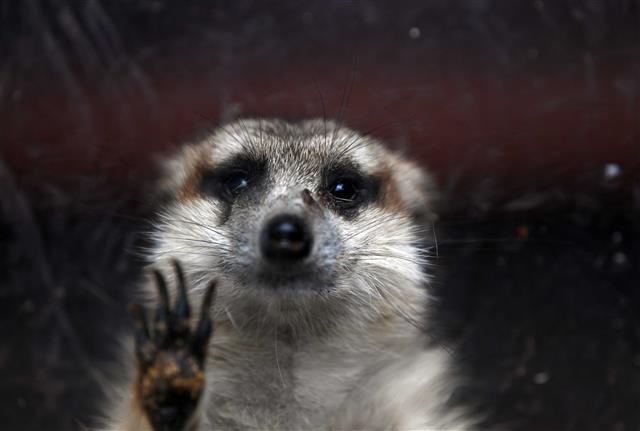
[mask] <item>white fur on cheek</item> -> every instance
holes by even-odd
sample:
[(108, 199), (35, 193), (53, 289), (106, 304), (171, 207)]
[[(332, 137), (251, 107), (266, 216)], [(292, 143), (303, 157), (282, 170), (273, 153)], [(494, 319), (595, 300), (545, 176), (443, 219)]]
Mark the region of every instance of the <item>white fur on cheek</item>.
[(199, 274), (204, 278), (205, 274), (209, 274), (209, 278), (216, 275), (222, 258), (232, 247), (230, 236), (223, 227), (218, 226), (222, 211), (216, 203), (203, 199), (197, 199), (174, 206), (162, 213), (160, 219), (160, 223), (156, 230), (155, 236), (154, 262), (162, 265), (172, 259), (177, 259), (190, 274)]
[(387, 212), (383, 209), (371, 208), (361, 214), (355, 223), (345, 222), (343, 229), (343, 256), (346, 262), (344, 270), (349, 272), (349, 278), (356, 288), (351, 288), (351, 294), (363, 302), (374, 301), (371, 305), (379, 310), (379, 301), (383, 301), (394, 309), (399, 308), (412, 315), (418, 312), (423, 307), (426, 294), (424, 287), (427, 278), (424, 272), (425, 263), (420, 250), (416, 247), (417, 239), (411, 219), (398, 213)]

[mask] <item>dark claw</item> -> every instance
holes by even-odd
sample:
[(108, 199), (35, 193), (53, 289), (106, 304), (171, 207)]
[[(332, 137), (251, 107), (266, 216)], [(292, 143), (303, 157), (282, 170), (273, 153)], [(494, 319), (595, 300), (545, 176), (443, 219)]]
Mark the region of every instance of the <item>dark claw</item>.
[(128, 308), (134, 319), (135, 325), (135, 337), (136, 355), (143, 365), (147, 365), (152, 362), (155, 355), (155, 347), (151, 339), (145, 313), (142, 307), (138, 304), (131, 304)]
[(176, 276), (176, 280), (178, 291), (176, 299), (174, 314), (175, 320), (174, 322), (176, 335), (183, 335), (189, 332), (191, 312), (188, 300), (185, 280), (183, 272), (178, 262), (174, 260), (173, 264)]
[(209, 310), (212, 304), (213, 300), (215, 296), (216, 288), (216, 282), (214, 281), (209, 284), (209, 285), (205, 293), (201, 307), (201, 318), (205, 316), (209, 317)]
[(212, 322), (210, 318), (209, 311), (215, 295), (216, 282), (212, 282), (208, 287), (202, 302), (200, 318), (196, 328), (192, 342), (193, 351), (200, 361), (203, 361), (207, 351), (208, 344), (213, 328)]
[(154, 327), (154, 335), (157, 346), (165, 346), (168, 342), (170, 331), (170, 324), (171, 326), (170, 318), (169, 297), (166, 283), (164, 278), (160, 272), (154, 269), (153, 272), (156, 282), (160, 299), (156, 312)]

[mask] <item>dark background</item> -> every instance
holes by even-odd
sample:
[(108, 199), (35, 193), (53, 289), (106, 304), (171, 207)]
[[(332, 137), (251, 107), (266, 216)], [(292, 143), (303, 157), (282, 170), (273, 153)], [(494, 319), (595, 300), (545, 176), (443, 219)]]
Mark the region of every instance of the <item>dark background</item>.
[(163, 153), (222, 121), (248, 115), (333, 117), (382, 139), (420, 161), (435, 174), (441, 193), (434, 248), (436, 311), (431, 335), (451, 350), (464, 383), (451, 401), (487, 415), (483, 426), (511, 430), (637, 430), (640, 426), (640, 4), (637, 0), (509, 1), (488, 0), (374, 1), (137, 1), (1, 0), (0, 5), (0, 371), (0, 412), (5, 430), (73, 429), (91, 422), (108, 386), (115, 345), (130, 323), (124, 308), (132, 299), (142, 263), (139, 252), (155, 203), (146, 198), (156, 162)]

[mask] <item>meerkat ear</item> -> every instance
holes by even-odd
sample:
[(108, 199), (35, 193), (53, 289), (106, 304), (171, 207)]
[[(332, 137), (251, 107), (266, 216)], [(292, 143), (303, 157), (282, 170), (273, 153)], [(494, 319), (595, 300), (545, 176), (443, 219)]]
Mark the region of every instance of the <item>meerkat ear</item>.
[(418, 223), (430, 224), (437, 220), (437, 216), (435, 210), (437, 199), (437, 194), (434, 179), (424, 169), (410, 162), (404, 161), (400, 161), (396, 169), (397, 186), (405, 206)]

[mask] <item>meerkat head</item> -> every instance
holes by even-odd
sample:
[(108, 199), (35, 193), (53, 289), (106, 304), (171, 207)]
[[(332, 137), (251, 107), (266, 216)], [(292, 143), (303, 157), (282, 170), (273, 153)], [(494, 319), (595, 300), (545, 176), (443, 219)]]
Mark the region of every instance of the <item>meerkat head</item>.
[(414, 302), (422, 293), (425, 279), (423, 253), (425, 227), (415, 221), (431, 215), (430, 180), (418, 167), (386, 149), (376, 140), (329, 121), (313, 120), (292, 123), (279, 120), (241, 120), (222, 127), (198, 143), (188, 146), (168, 162), (162, 187), (172, 198), (160, 216), (156, 232), (156, 265), (174, 257), (182, 263), (196, 293), (214, 279), (218, 282), (217, 312), (226, 314), (238, 325), (284, 324), (301, 327), (329, 327), (344, 318), (366, 323), (388, 312), (407, 312), (407, 307), (424, 306)]

